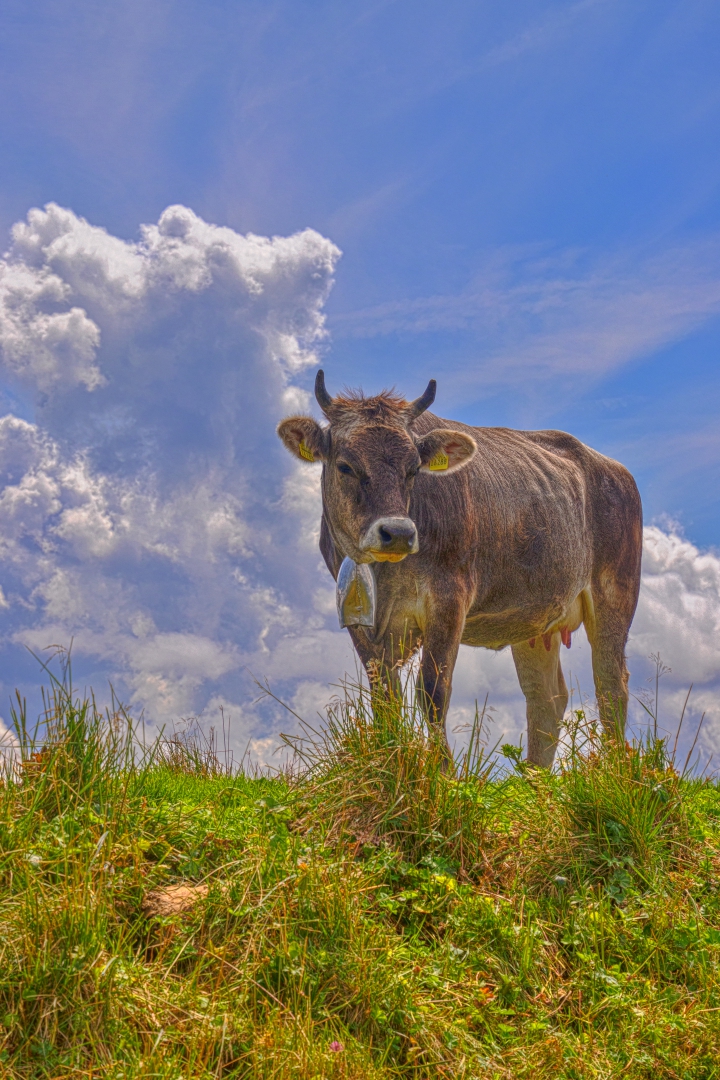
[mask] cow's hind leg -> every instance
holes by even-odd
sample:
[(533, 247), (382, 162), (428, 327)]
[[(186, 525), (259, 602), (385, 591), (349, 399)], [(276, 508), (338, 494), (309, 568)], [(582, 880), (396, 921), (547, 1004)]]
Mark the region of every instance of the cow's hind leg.
[(626, 664), (625, 649), (630, 626), (634, 612), (637, 590), (620, 589), (607, 573), (601, 580), (593, 583), (590, 609), (585, 617), (585, 625), (592, 652), (592, 663), (597, 702), (601, 721), (606, 734), (623, 737), (628, 706), (628, 672)]
[(592, 651), (592, 662), (597, 701), (601, 720), (606, 734), (623, 736), (628, 704), (628, 673), (625, 660), (625, 648), (639, 593), (643, 536), (642, 531), (642, 510), (639, 493), (632, 477), (619, 464), (606, 462), (600, 475), (595, 478), (596, 486), (592, 501), (595, 520), (594, 562), (589, 591), (583, 594), (584, 623)]
[(527, 643), (512, 646), (512, 652), (521, 688), (526, 698), (528, 733), (527, 760), (536, 765), (548, 768), (552, 766), (562, 723), (569, 697), (560, 662), (560, 633), (553, 633), (550, 639), (550, 650), (546, 649), (542, 637), (537, 637), (534, 648)]

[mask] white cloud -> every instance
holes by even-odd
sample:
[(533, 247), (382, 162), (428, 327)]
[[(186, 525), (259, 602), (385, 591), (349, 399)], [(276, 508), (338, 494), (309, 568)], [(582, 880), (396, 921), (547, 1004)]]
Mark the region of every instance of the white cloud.
[(720, 557), (712, 552), (702, 552), (678, 533), (665, 531), (651, 525), (645, 532), (642, 596), (633, 625), (632, 651), (636, 656), (659, 652), (677, 675), (688, 683), (703, 684), (720, 677)]
[(306, 550), (317, 551), (320, 537), (321, 501), (320, 479), (321, 474), (319, 469), (309, 469), (298, 463), (291, 474), (285, 481), (282, 500), (283, 508), (297, 516), (298, 524), (297, 542)]
[(706, 714), (698, 745), (708, 754), (720, 749), (720, 555), (713, 551), (701, 551), (672, 527), (667, 531), (651, 525), (645, 531), (642, 590), (629, 644), (630, 669), (649, 669), (643, 662), (652, 654), (658, 654), (671, 670), (662, 679), (661, 718), (663, 730), (676, 731), (687, 691), (693, 684), (685, 725), (686, 741), (692, 737), (702, 714)]
[(71, 291), (67, 284), (45, 267), (36, 269), (25, 263), (6, 263), (0, 264), (0, 346), (6, 366), (17, 378), (35, 385), (39, 390), (50, 390), (61, 381), (84, 385), (89, 391), (102, 384), (103, 379), (95, 363), (95, 355), (100, 339), (99, 329), (82, 308), (74, 306), (60, 312), (51, 310), (58, 305), (67, 306)]
[[(254, 761), (269, 761), (289, 715), (260, 694), (252, 676), (264, 679), (311, 723), (344, 674), (358, 671), (348, 636), (336, 630), (333, 589), (317, 549), (320, 503), (318, 470), (296, 468), (273, 434), (279, 416), (308, 405), (308, 394), (292, 380), (315, 356), (324, 334), (323, 307), (339, 251), (310, 229), (291, 238), (246, 237), (205, 223), (184, 207), (172, 207), (134, 243), (124, 242), (51, 204), (14, 229), (12, 248), (0, 268), (3, 285), (2, 359), (8, 378), (34, 396), (35, 422), (11, 414), (0, 419), (0, 611), (7, 644), (0, 669), (7, 692), (12, 690), (23, 644), (35, 650), (73, 640), (77, 665), (95, 681), (110, 678), (122, 696), (154, 723), (194, 714), (207, 724), (222, 705), (232, 717), (234, 750), (250, 747)], [(676, 532), (647, 528), (643, 590), (629, 649), (634, 687), (647, 676), (647, 655), (658, 651), (674, 671), (665, 680), (667, 710), (679, 712), (682, 688), (694, 680), (697, 706), (709, 709), (704, 745), (720, 742), (720, 716), (714, 698), (720, 682), (720, 557), (700, 551)], [(488, 691), (494, 718), (490, 738), (520, 739), (525, 713), (510, 656), (462, 648), (456, 672), (450, 727), (469, 722)], [(607, 273), (599, 290), (589, 277), (571, 285), (558, 279), (545, 291), (521, 286), (501, 308), (501, 322), (518, 310), (577, 327), (583, 304), (599, 319), (598, 294), (622, 302)], [(666, 326), (699, 316), (716, 302), (709, 272), (700, 301), (678, 300)], [(41, 327), (75, 309), (83, 313), (78, 325), (95, 330), (49, 340)], [(563, 664), (589, 689), (589, 650), (580, 633)]]
[[(269, 659), (287, 635), (304, 630), (306, 608), (316, 630), (327, 620), (313, 604), (319, 585), (315, 558), (297, 554), (296, 534), (309, 528), (307, 505), (317, 503), (317, 490), (307, 476), (293, 484), (293, 467), (273, 433), (278, 419), (289, 411), (307, 406), (309, 395), (290, 380), (318, 357), (315, 351), (325, 334), (323, 308), (339, 251), (312, 229), (287, 238), (247, 236), (205, 223), (185, 207), (170, 207), (131, 244), (52, 204), (14, 227), (12, 247), (0, 265), (0, 355), (8, 379), (34, 397), (35, 423), (10, 414), (0, 420), (0, 567), (6, 638), (37, 650), (73, 639), (76, 664), (112, 679), (133, 707), (157, 722), (203, 710), (212, 696), (253, 696), (247, 658)], [(6, 651), (5, 680), (10, 689), (17, 652)], [(254, 724), (269, 723), (267, 712), (254, 711)], [(281, 682), (287, 676), (281, 665), (269, 664)]]
[[(298, 721), (287, 708), (281, 708), (269, 721), (267, 711), (263, 709), (263, 699), (247, 700), (243, 705), (220, 694), (211, 697), (200, 713), (175, 723), (168, 728), (168, 732), (175, 730), (194, 732), (196, 723), (204, 735), (199, 741), (214, 744), (216, 754), (220, 761), (235, 767), (241, 764), (250, 771), (257, 769), (275, 771), (287, 766), (292, 761), (293, 753), (281, 735), (282, 731), (295, 733)], [(328, 701), (326, 686), (323, 705)]]

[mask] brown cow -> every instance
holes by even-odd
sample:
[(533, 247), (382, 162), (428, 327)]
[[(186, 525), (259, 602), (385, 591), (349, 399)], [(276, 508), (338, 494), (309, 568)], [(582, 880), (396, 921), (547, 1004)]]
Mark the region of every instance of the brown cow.
[(422, 645), (419, 685), (431, 718), (443, 724), (451, 694), (452, 675), (460, 643), (498, 650), (510, 645), (527, 706), (529, 762), (551, 767), (568, 698), (560, 661), (560, 647), (583, 622), (591, 645), (596, 693), (605, 730), (624, 729), (628, 677), (624, 651), (638, 596), (642, 538), (642, 510), (637, 486), (626, 468), (562, 432), (483, 428), (447, 422), (426, 411), (434, 400), (436, 385), (432, 379), (422, 397), (410, 403), (388, 391), (370, 398), (358, 393), (330, 398), (319, 370), (314, 391), (329, 424), (324, 427), (308, 416), (291, 417), (279, 424), (278, 433), (288, 449), (303, 461), (321, 461), (323, 509), (320, 548), (334, 579), (344, 558), (374, 565), (378, 599), (375, 628), (351, 627), (352, 641), (369, 674), (396, 666)]

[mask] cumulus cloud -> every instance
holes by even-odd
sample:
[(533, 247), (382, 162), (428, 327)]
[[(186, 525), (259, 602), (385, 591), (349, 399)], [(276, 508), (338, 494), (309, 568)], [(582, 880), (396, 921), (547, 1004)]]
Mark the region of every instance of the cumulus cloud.
[(689, 682), (702, 684), (717, 677), (720, 672), (720, 558), (712, 552), (702, 552), (678, 532), (666, 532), (656, 526), (645, 529), (642, 597), (633, 626), (633, 652), (640, 654), (659, 652)]
[[(280, 416), (310, 404), (296, 377), (316, 359), (325, 334), (323, 308), (340, 252), (312, 229), (287, 238), (246, 236), (206, 223), (185, 207), (171, 207), (134, 242), (123, 241), (52, 204), (14, 227), (11, 248), (0, 264), (0, 354), (6, 377), (20, 395), (22, 414), (0, 417), (0, 609), (5, 645), (0, 661), (4, 693), (32, 681), (22, 651), (71, 642), (81, 677), (111, 681), (122, 698), (153, 725), (195, 714), (206, 727), (228, 717), (234, 750), (272, 763), (278, 732), (293, 720), (262, 694), (253, 679), (267, 680), (295, 711), (313, 721), (345, 673), (358, 673), (349, 638), (337, 630), (333, 588), (317, 549), (320, 509), (319, 471), (293, 465), (273, 433)], [(720, 718), (713, 698), (720, 679), (720, 558), (700, 551), (676, 531), (651, 526), (646, 532), (643, 591), (629, 649), (635, 685), (647, 676), (646, 656), (659, 652), (674, 671), (666, 678), (668, 707), (679, 712), (682, 687), (694, 680), (697, 707), (709, 709), (705, 742), (720, 741)], [(493, 737), (520, 739), (525, 714), (510, 655), (462, 648), (457, 668), (450, 727), (463, 727), (489, 692)], [(588, 646), (580, 633), (564, 664), (586, 690), (590, 687)]]
[(43, 390), (49, 390), (62, 380), (72, 384), (82, 384), (91, 390), (103, 382), (102, 376), (95, 363), (95, 353), (100, 340), (99, 329), (82, 308), (74, 307), (62, 311), (52, 310), (60, 305), (65, 306), (71, 291), (64, 281), (45, 267), (37, 269), (21, 262), (11, 267), (7, 264), (0, 265), (0, 345), (6, 367), (18, 378)]
[[(308, 505), (318, 502), (317, 484), (305, 476), (292, 484), (293, 467), (274, 436), (275, 423), (289, 411), (307, 406), (307, 395), (291, 380), (316, 358), (325, 334), (323, 308), (340, 251), (312, 229), (287, 238), (246, 236), (207, 223), (182, 206), (171, 207), (134, 242), (125, 242), (52, 203), (13, 228), (11, 248), (0, 264), (0, 353), (6, 377), (25, 398), (25, 415), (0, 418), (0, 565), (6, 640), (37, 649), (73, 638), (76, 660), (113, 679), (132, 705), (157, 722), (206, 708), (211, 696), (248, 697), (248, 659), (285, 676), (273, 657), (287, 635), (323, 627), (328, 615), (317, 607), (317, 558), (296, 557), (296, 537), (311, 529)], [(5, 649), (4, 682), (11, 689), (17, 651)]]
[(678, 723), (687, 689), (693, 684), (689, 713), (691, 725), (699, 723), (700, 714), (705, 713), (705, 720), (699, 741), (708, 753), (720, 748), (720, 556), (715, 551), (702, 551), (684, 537), (677, 527), (671, 525), (667, 530), (653, 525), (645, 530), (642, 590), (630, 640), (629, 655), (638, 667), (652, 654), (659, 655), (670, 670), (663, 678), (664, 703), (662, 720), (666, 729), (673, 730)]

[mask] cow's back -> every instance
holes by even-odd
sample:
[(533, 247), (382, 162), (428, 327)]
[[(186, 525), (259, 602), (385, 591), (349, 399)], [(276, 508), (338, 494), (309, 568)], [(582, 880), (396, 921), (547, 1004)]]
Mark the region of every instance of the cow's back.
[[(505, 428), (478, 428), (426, 414), (415, 425), (419, 434), (438, 428), (461, 429), (474, 437), (479, 452), (464, 469), (445, 477), (420, 474), (410, 509), (420, 534), (420, 558), (429, 572), (433, 563), (443, 572), (466, 575), (473, 595), (468, 614), (480, 624), (504, 613), (542, 611), (562, 607), (600, 575), (605, 567), (612, 567), (630, 582), (638, 578), (641, 523), (640, 499), (633, 479), (623, 466), (591, 449), (572, 436), (560, 431), (521, 431)], [(495, 628), (487, 630), (490, 637), (497, 636)]]
[(535, 431), (524, 433), (532, 442), (554, 454), (566, 454), (578, 462), (585, 478), (586, 488), (586, 511), (592, 535), (593, 551), (593, 574), (596, 579), (609, 568), (618, 579), (632, 581), (638, 578), (642, 543), (642, 507), (640, 495), (634, 478), (622, 464), (590, 448), (569, 434), (558, 431)]

